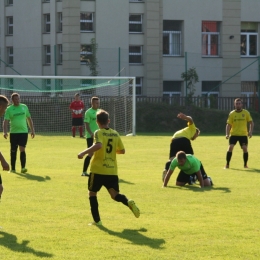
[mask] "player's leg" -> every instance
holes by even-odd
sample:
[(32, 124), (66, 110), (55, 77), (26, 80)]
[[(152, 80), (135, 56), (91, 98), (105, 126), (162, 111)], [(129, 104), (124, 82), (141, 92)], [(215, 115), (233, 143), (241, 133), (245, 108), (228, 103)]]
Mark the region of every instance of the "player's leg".
[[(94, 154), (89, 154), (85, 157), (83, 167), (82, 176), (89, 176), (89, 174), (87, 172), (91, 159), (93, 155)], [(87, 143), (87, 146), (88, 148), (92, 146), (93, 142), (93, 138), (88, 138), (86, 139)]]
[(204, 185), (205, 186), (213, 186), (213, 182), (211, 177), (207, 176), (207, 175), (202, 164), (201, 165), (200, 170), (202, 177)]
[(140, 216), (140, 211), (133, 200), (127, 198), (124, 194), (120, 194), (119, 191), (119, 180), (117, 175), (110, 175), (105, 177), (105, 181), (104, 185), (107, 189), (112, 199), (118, 202), (120, 202), (126, 206), (130, 208), (130, 209), (137, 218)]
[(76, 133), (75, 119), (76, 118), (72, 118), (72, 128), (71, 129), (72, 133), (72, 137), (75, 137)]
[(28, 134), (26, 133), (22, 134), (19, 134), (19, 142), (18, 142), (20, 153), (21, 172), (21, 173), (25, 173), (27, 172), (26, 165), (26, 154), (25, 149), (27, 144), (28, 138)]
[(83, 131), (83, 118), (79, 118), (78, 122), (79, 120), (78, 124), (79, 130), (80, 138), (84, 138)]
[(239, 142), (242, 150), (243, 150), (243, 154), (244, 168), (248, 168), (247, 164), (248, 160), (248, 140), (247, 136), (242, 136), (239, 138)]
[(177, 177), (176, 182), (176, 186), (183, 186), (187, 183), (189, 183), (190, 179), (190, 175), (185, 174), (183, 171), (180, 171)]
[(90, 177), (88, 181), (89, 199), (90, 204), (91, 212), (94, 222), (89, 224), (102, 225), (101, 219), (100, 218), (98, 206), (97, 193), (100, 189), (102, 186), (102, 176), (101, 176), (97, 174), (90, 174)]
[(16, 170), (16, 159), (18, 146), (17, 137), (18, 134), (16, 134), (10, 133), (10, 152), (11, 164), (11, 168), (10, 172), (15, 172)]
[(3, 190), (2, 179), (0, 174), (0, 199), (1, 201), (1, 197)]
[(234, 147), (238, 140), (238, 137), (236, 136), (230, 136), (229, 141), (229, 145), (228, 150), (226, 154), (226, 164), (225, 168), (229, 168), (230, 160), (231, 162), (232, 152)]

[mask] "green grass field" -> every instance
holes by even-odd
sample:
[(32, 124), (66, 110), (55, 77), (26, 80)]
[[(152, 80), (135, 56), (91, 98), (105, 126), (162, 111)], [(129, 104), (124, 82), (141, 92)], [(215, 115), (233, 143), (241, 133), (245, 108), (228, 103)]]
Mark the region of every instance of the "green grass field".
[[(63, 259), (210, 259), (259, 259), (260, 255), (260, 170), (259, 149), (260, 137), (254, 136), (249, 142), (249, 169), (243, 169), (242, 152), (238, 145), (234, 149), (230, 169), (224, 170), (226, 152), (228, 144), (224, 136), (200, 136), (193, 144), (195, 155), (202, 161), (206, 171), (213, 180), (215, 187), (200, 189), (198, 185), (179, 187), (175, 186), (177, 171), (173, 174), (168, 188), (162, 188), (161, 174), (169, 151), (170, 136), (138, 135), (134, 137), (122, 137), (127, 154), (118, 156), (120, 187), (121, 193), (134, 200), (142, 212), (140, 218), (136, 219), (130, 210), (120, 203), (112, 201), (104, 187), (98, 195), (100, 214), (104, 227), (88, 226), (92, 219), (90, 212), (87, 190), (87, 177), (81, 177), (83, 160), (77, 159), (77, 153), (86, 148), (86, 141), (81, 138), (36, 136), (34, 140), (29, 138), (27, 150), (27, 162), (28, 174), (14, 174), (1, 171), (3, 182), (5, 188), (0, 205), (0, 260)], [(1, 151), (9, 162), (9, 141), (2, 138), (1, 143)], [(16, 170), (20, 170), (19, 159)]]

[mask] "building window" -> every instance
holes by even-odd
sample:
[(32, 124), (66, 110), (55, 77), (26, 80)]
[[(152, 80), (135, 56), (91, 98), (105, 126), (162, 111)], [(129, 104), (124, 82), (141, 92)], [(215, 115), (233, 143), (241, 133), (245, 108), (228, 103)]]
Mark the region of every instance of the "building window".
[(220, 50), (220, 23), (215, 21), (202, 21), (202, 55), (205, 56), (219, 56)]
[(58, 18), (57, 24), (58, 28), (57, 29), (58, 32), (62, 32), (62, 12), (58, 12), (57, 20)]
[(142, 62), (142, 46), (129, 46), (129, 64), (141, 64)]
[(181, 56), (182, 54), (182, 26), (183, 22), (182, 21), (168, 20), (164, 20), (163, 23), (163, 55), (166, 56)]
[(241, 25), (241, 56), (246, 57), (250, 56), (254, 56), (254, 57), (258, 55), (257, 52), (258, 32), (258, 25), (257, 23), (247, 22), (242, 22)]
[(13, 5), (13, 0), (8, 0), (6, 1), (7, 5)]
[(62, 64), (63, 60), (63, 59), (62, 44), (58, 44), (58, 53), (57, 51), (58, 58), (57, 56), (58, 60), (57, 58), (58, 64)]
[(96, 83), (92, 82), (96, 80), (90, 79), (82, 79), (81, 82), (80, 87), (84, 89), (80, 92), (84, 95), (93, 95), (91, 96), (95, 95), (96, 91), (95, 87), (94, 89), (93, 86)]
[(43, 0), (43, 2), (48, 3), (51, 1), (49, 0)]
[(204, 107), (211, 108), (218, 108), (218, 103), (219, 89), (220, 84), (221, 86), (221, 81), (202, 81), (202, 95)]
[(13, 17), (11, 16), (9, 17), (7, 17), (7, 35), (13, 35)]
[(94, 30), (94, 14), (92, 13), (80, 13), (80, 28), (81, 32), (93, 32)]
[(176, 104), (181, 105), (181, 95), (182, 85), (182, 81), (163, 81), (163, 98), (165, 102), (172, 104)]
[(92, 50), (91, 45), (88, 45), (84, 44), (86, 45), (81, 45), (80, 56), (80, 60), (81, 64), (89, 64), (92, 56)]
[(50, 65), (51, 63), (51, 46), (49, 45), (44, 45), (44, 64), (46, 65)]
[[(142, 95), (143, 78), (141, 77), (136, 77), (135, 85), (136, 89), (136, 94), (137, 96), (140, 95), (138, 96)], [(133, 93), (133, 88), (132, 81), (129, 85), (129, 95), (132, 95)]]
[(242, 81), (241, 84), (241, 96), (243, 99), (243, 107), (246, 109), (252, 109), (256, 111), (258, 111), (258, 82), (256, 81)]
[(44, 14), (44, 33), (50, 33), (51, 29), (50, 28), (50, 14)]
[(13, 51), (13, 47), (7, 47), (7, 64), (12, 66), (14, 64), (14, 60), (13, 53), (14, 55)]
[(133, 14), (129, 15), (129, 32), (132, 33), (141, 33), (142, 31), (142, 15), (140, 14)]
[(43, 95), (49, 96), (50, 95), (51, 85), (51, 79), (44, 79), (43, 82), (43, 92), (44, 90)]

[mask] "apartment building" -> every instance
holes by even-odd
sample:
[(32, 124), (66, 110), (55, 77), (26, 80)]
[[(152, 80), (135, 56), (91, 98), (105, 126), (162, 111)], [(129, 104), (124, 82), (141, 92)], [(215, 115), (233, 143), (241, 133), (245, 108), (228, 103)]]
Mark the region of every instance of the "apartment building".
[[(89, 66), (95, 47), (98, 64), (97, 68), (98, 76), (136, 76), (136, 94), (146, 96), (185, 96), (187, 88), (180, 75), (190, 68), (195, 67), (200, 80), (196, 85), (195, 95), (210, 95), (226, 97), (258, 95), (259, 67), (259, 51), (260, 1), (254, 0), (83, 0), (0, 0), (0, 74), (7, 75), (34, 75), (89, 76), (91, 72)], [(96, 45), (92, 45), (94, 38)]]

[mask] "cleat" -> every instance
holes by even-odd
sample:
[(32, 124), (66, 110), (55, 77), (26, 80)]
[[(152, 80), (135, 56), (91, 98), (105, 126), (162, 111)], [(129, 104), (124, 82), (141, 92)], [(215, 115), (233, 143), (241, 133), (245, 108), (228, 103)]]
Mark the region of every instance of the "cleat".
[(16, 173), (16, 171), (14, 170), (10, 170), (9, 173)]
[(138, 208), (133, 200), (128, 200), (128, 206), (135, 216), (137, 218), (139, 218), (140, 214), (140, 212), (139, 208)]
[(88, 224), (89, 226), (93, 225), (98, 226), (102, 226), (102, 222), (100, 221), (98, 222), (92, 222)]
[(164, 169), (162, 175), (162, 181), (164, 182), (165, 177), (167, 173), (167, 171), (168, 170)]
[(228, 169), (229, 167), (228, 163), (224, 168), (224, 169)]
[(26, 173), (28, 170), (26, 168), (22, 168), (21, 171), (21, 173)]
[(90, 175), (86, 172), (82, 172), (81, 176), (85, 176), (89, 177)]
[(211, 177), (208, 176), (208, 178), (211, 184), (212, 187), (213, 185), (213, 183)]
[(80, 138), (84, 138), (84, 136), (80, 136)]
[(246, 164), (244, 167), (245, 168), (249, 168)]

